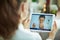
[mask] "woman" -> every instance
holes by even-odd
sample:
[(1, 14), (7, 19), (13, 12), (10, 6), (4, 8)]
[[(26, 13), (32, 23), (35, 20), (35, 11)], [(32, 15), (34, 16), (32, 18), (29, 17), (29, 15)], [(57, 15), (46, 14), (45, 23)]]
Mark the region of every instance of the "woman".
[[(22, 9), (20, 8), (20, 9), (18, 9), (20, 4), (20, 5), (21, 8), (22, 3), (21, 3), (21, 0), (20, 1), (18, 6), (18, 0), (0, 0), (0, 38), (1, 40), (29, 40), (30, 39), (30, 40), (42, 40), (38, 33), (32, 32), (28, 29), (29, 31), (28, 31), (22, 27), (28, 28), (26, 27), (26, 22), (28, 24), (27, 26), (30, 25), (28, 24), (29, 17), (27, 17), (27, 19), (25, 19), (26, 17), (24, 18), (22, 17), (22, 14), (20, 14), (21, 11), (20, 9)], [(20, 26), (19, 26), (19, 23), (20, 23)], [(21, 3), (21, 6), (20, 3)], [(20, 15), (21, 15), (21, 16)], [(19, 26), (19, 27), (18, 26)], [(25, 31), (24, 30), (25, 30)], [(28, 38), (28, 39), (27, 39)]]

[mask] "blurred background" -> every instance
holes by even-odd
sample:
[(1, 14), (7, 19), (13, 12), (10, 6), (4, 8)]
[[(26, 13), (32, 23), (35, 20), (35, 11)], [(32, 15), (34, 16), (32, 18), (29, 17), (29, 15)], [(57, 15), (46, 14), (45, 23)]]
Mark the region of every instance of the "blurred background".
[(60, 18), (60, 13), (59, 15), (60, 11), (60, 0), (27, 0), (28, 4), (29, 2), (30, 8), (31, 13), (33, 11), (34, 12), (47, 13), (55, 14), (57, 17), (58, 18)]

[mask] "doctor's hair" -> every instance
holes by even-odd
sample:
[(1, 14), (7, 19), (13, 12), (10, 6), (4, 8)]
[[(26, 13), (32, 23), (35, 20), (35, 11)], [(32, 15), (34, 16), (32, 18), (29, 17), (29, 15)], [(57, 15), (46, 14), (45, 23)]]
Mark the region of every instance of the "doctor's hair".
[(41, 15), (40, 14), (39, 19), (41, 18), (44, 18), (45, 20), (45, 15)]

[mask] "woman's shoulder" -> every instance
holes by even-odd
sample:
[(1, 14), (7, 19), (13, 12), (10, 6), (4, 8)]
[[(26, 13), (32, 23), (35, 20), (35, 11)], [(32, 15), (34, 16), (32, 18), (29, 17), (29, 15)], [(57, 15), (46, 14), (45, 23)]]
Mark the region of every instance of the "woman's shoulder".
[(41, 38), (39, 34), (35, 32), (23, 31), (19, 30), (18, 29), (12, 38), (12, 40), (41, 40)]
[(41, 38), (39, 34), (35, 32), (31, 32), (30, 30), (26, 29), (24, 29), (22, 24), (21, 23), (18, 29), (18, 31), (17, 29), (14, 35), (13, 34), (12, 40), (41, 40)]

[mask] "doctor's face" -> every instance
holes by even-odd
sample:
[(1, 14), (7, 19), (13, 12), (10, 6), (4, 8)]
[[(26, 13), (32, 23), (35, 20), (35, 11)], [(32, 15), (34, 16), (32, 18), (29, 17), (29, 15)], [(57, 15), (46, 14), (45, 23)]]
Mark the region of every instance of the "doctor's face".
[(39, 20), (41, 24), (42, 23), (44, 22), (45, 18), (41, 17)]

